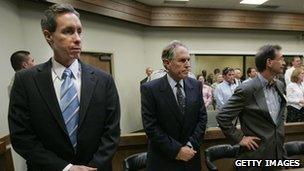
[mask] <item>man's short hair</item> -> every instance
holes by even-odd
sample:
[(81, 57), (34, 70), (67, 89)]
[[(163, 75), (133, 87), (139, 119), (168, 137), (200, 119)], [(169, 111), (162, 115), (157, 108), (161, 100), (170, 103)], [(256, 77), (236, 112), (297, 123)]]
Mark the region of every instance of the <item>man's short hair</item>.
[(23, 50), (19, 50), (21, 51), (17, 51), (12, 54), (10, 58), (11, 64), (14, 70), (14, 71), (18, 71), (22, 69), (22, 63), (26, 61), (27, 61), (28, 57), (30, 54), (30, 52)]
[(179, 41), (172, 41), (169, 45), (164, 48), (162, 52), (162, 60), (166, 59), (171, 60), (175, 55), (175, 49), (180, 46), (185, 47), (187, 49), (188, 49), (186, 45), (183, 44)]
[(250, 74), (252, 69), (255, 69), (250, 67), (248, 68), (246, 74), (247, 72), (247, 76), (249, 76), (249, 74)]
[(278, 45), (265, 45), (261, 47), (255, 56), (255, 62), (257, 69), (259, 72), (263, 72), (266, 68), (266, 63), (268, 58), (269, 58), (273, 60), (276, 56), (276, 52), (281, 50), (282, 48)]
[(55, 4), (51, 6), (46, 10), (45, 10), (43, 18), (41, 20), (41, 26), (42, 30), (47, 30), (51, 33), (55, 32), (57, 25), (56, 19), (57, 15), (68, 13), (72, 13), (74, 14), (79, 18), (80, 16), (78, 12), (69, 4)]
[(226, 75), (230, 72), (235, 70), (234, 69), (230, 67), (225, 67), (222, 72), (222, 75)]

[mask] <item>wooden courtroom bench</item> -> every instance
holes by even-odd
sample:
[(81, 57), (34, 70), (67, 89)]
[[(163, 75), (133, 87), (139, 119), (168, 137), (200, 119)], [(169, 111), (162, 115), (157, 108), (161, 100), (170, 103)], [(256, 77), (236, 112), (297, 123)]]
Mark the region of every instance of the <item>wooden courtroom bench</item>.
[[(147, 151), (147, 138), (145, 133), (132, 133), (130, 134), (122, 135), (120, 141), (118, 149), (114, 157), (112, 162), (114, 171), (121, 171), (123, 170), (122, 166), (124, 158), (132, 154), (138, 153), (140, 152)], [(204, 150), (209, 147), (220, 144), (229, 144), (228, 140), (226, 139), (219, 127), (212, 127), (207, 129), (201, 149), (202, 170), (206, 171), (207, 169), (205, 164), (204, 155)], [(304, 141), (304, 123), (290, 123), (285, 125), (285, 142), (300, 140)], [(219, 170), (224, 170), (226, 171), (233, 170), (233, 159), (222, 159), (215, 162)], [(303, 162), (303, 155), (301, 159)]]

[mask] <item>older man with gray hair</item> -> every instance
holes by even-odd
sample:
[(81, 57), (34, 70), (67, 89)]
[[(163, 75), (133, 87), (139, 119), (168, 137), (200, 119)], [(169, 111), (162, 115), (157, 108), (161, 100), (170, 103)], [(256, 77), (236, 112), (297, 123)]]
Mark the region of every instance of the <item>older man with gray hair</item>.
[(207, 121), (206, 112), (203, 100), (202, 91), (202, 84), (198, 81), (188, 77), (190, 66), (190, 57), (188, 49), (185, 45), (175, 40), (165, 48), (162, 53), (162, 58), (163, 64), (167, 72), (164, 76), (146, 83), (141, 86), (142, 117), (144, 128), (149, 140), (148, 149), (147, 170), (182, 170), (192, 170), (197, 171), (201, 170), (200, 149)]

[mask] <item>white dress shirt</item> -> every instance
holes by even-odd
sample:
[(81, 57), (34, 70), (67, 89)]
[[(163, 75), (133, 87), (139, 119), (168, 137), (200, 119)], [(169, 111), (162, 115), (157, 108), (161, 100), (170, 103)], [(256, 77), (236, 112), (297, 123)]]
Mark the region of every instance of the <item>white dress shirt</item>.
[(218, 84), (216, 88), (215, 89), (214, 94), (216, 102), (217, 109), (220, 110), (222, 107), (228, 100), (233, 94), (234, 93), (234, 89), (238, 86), (235, 84), (230, 84), (225, 79), (222, 83)]
[[(57, 62), (53, 57), (52, 59), (52, 79), (56, 95), (58, 101), (58, 105), (60, 102), (61, 84), (63, 83), (64, 79), (62, 79), (62, 75), (66, 67)], [(81, 68), (79, 63), (78, 60), (75, 60), (69, 67), (69, 68), (72, 72), (73, 76), (72, 78), (77, 91), (79, 101), (80, 101), (81, 87)], [(63, 170), (63, 171), (67, 171), (73, 166), (72, 164), (68, 164)]]
[(298, 83), (291, 82), (291, 83), (287, 85), (286, 93), (287, 97), (287, 106), (291, 106), (299, 110), (302, 108), (302, 107), (299, 102), (302, 100), (304, 100), (304, 90), (302, 84), (298, 84)]
[(284, 76), (286, 85), (287, 87), (288, 85), (291, 81), (290, 82), (292, 72), (295, 70), (295, 67), (292, 66), (291, 68), (287, 69)]
[(278, 117), (280, 109), (280, 105), (282, 100), (279, 95), (275, 87), (276, 86), (274, 86), (267, 88), (268, 80), (264, 78), (261, 74), (258, 74), (258, 77), (262, 84), (263, 89), (265, 98), (266, 100), (267, 107), (270, 115), (275, 124), (279, 123), (278, 122)]

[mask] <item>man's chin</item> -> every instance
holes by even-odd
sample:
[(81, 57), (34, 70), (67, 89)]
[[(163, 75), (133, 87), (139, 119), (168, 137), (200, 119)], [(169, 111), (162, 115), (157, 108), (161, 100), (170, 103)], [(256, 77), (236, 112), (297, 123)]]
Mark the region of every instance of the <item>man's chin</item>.
[(76, 59), (80, 59), (80, 54), (74, 54), (76, 55), (71, 55), (71, 58)]

